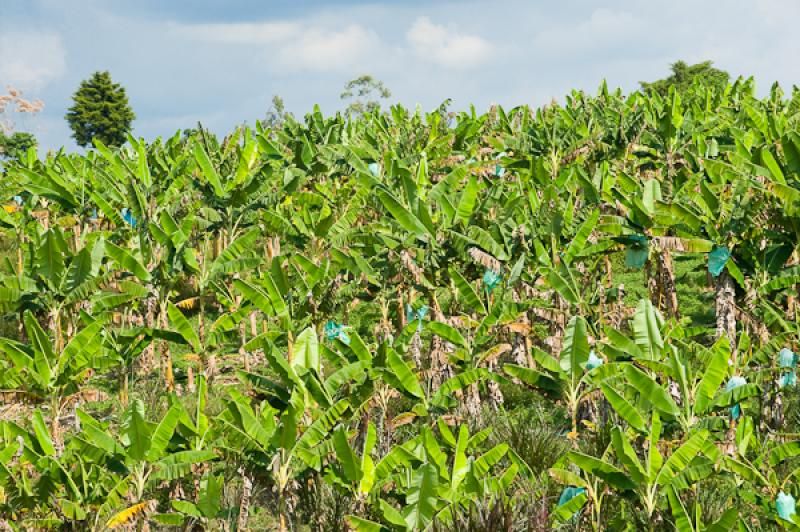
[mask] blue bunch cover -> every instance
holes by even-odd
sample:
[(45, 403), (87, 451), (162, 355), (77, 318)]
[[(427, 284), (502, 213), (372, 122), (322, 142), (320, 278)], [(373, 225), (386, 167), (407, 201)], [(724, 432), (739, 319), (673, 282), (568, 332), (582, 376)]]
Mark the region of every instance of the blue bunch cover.
[(501, 153), (497, 155), (496, 160), (498, 161), (495, 166), (495, 172), (494, 172), (496, 177), (501, 177), (505, 174), (506, 170), (499, 162), (499, 161), (502, 157), (506, 156), (506, 152), (501, 152)]
[(782, 368), (795, 368), (797, 364), (797, 360), (796, 356), (794, 352), (787, 348), (782, 348), (779, 353), (779, 366)]
[(649, 241), (647, 237), (643, 235), (632, 235), (627, 238), (628, 242), (626, 249), (625, 265), (628, 268), (640, 270), (645, 264), (649, 256)]
[(349, 345), (350, 341), (349, 337), (344, 330), (344, 326), (336, 323), (332, 321), (328, 321), (324, 327), (324, 333), (326, 337), (329, 341), (333, 341), (338, 339), (344, 343), (344, 344)]
[[(574, 498), (583, 493), (585, 493), (585, 488), (581, 488), (570, 486), (563, 490), (560, 496), (557, 506), (561, 506), (567, 503)], [(572, 518), (574, 520), (578, 517), (579, 511), (576, 511)]]
[(792, 517), (796, 512), (796, 503), (795, 499), (791, 494), (787, 494), (782, 491), (778, 494), (776, 501), (776, 510), (780, 518), (788, 521), (792, 521)]
[(575, 497), (585, 492), (585, 488), (581, 488), (570, 486), (564, 489), (561, 494), (558, 502), (557, 506), (561, 506), (565, 504)]
[(136, 227), (138, 222), (136, 218), (132, 214), (128, 208), (123, 208), (121, 212), (124, 221), (130, 225), (134, 228)]
[(428, 306), (424, 305), (421, 306), (415, 311), (411, 305), (407, 304), (406, 307), (406, 318), (409, 323), (416, 321), (418, 322), (418, 331), (421, 331), (423, 326), (423, 319), (427, 314), (429, 309)]
[[(734, 376), (730, 378), (725, 387), (726, 391), (731, 391), (747, 384), (746, 379), (740, 376)], [(732, 420), (736, 421), (741, 415), (741, 407), (738, 403), (729, 408), (730, 410), (730, 415)]]
[(487, 292), (491, 293), (500, 283), (502, 279), (502, 275), (489, 268), (487, 268), (483, 276), (483, 284)]
[(594, 350), (591, 350), (587, 361), (585, 365), (586, 371), (590, 371), (604, 364), (604, 360), (597, 356)]
[(722, 246), (715, 246), (709, 254), (708, 257), (708, 271), (711, 273), (713, 277), (717, 277), (721, 274), (731, 255), (729, 248)]

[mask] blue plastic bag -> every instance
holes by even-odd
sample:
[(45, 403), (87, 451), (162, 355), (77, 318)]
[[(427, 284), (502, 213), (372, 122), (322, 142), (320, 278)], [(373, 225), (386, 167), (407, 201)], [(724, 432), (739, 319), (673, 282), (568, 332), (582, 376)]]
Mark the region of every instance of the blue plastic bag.
[(426, 305), (422, 305), (419, 309), (415, 311), (411, 305), (406, 304), (406, 318), (409, 323), (416, 321), (418, 322), (417, 329), (419, 331), (421, 331), (423, 326), (423, 320), (427, 313), (429, 309)]
[[(570, 486), (563, 490), (559, 498), (557, 506), (561, 506), (567, 503), (574, 498), (585, 492), (585, 488), (581, 488)], [(572, 518), (574, 521), (578, 516), (580, 511), (576, 511)]]
[(795, 368), (797, 363), (796, 354), (787, 348), (782, 348), (779, 353), (779, 366), (784, 369), (791, 368)]
[(565, 504), (575, 497), (585, 492), (585, 488), (581, 488), (570, 486), (563, 490), (560, 496), (557, 506), (561, 506)]
[(596, 355), (595, 351), (591, 350), (587, 361), (585, 364), (586, 371), (590, 371), (604, 364), (604, 360)]
[(123, 208), (121, 212), (124, 221), (130, 225), (134, 228), (136, 228), (138, 222), (132, 214), (128, 208)]
[(495, 170), (494, 173), (496, 177), (503, 177), (506, 171), (506, 170), (499, 162), (502, 157), (506, 156), (506, 152), (502, 152), (496, 156), (496, 161), (498, 161), (495, 166)]
[(792, 516), (796, 515), (796, 502), (794, 498), (791, 494), (787, 494), (782, 491), (778, 494), (776, 501), (776, 510), (780, 518), (788, 521), (792, 521)]
[[(726, 391), (731, 391), (747, 384), (746, 379), (740, 376), (734, 376), (730, 378), (725, 387)], [(729, 408), (730, 410), (730, 415), (732, 420), (735, 421), (741, 416), (741, 407), (738, 403)]]
[(483, 285), (486, 291), (490, 293), (499, 285), (502, 279), (502, 275), (489, 268), (487, 268), (483, 276)]
[(717, 277), (721, 274), (731, 255), (729, 248), (722, 246), (715, 246), (708, 255), (708, 270), (713, 277)]
[(344, 326), (336, 323), (332, 321), (328, 321), (324, 327), (324, 333), (326, 337), (329, 341), (333, 341), (337, 339), (346, 345), (350, 345), (350, 340), (348, 335), (344, 332)]
[(368, 168), (371, 174), (376, 177), (378, 176), (380, 172), (380, 168), (378, 164), (379, 163), (373, 162), (368, 164)]
[(796, 386), (797, 380), (795, 370), (797, 363), (797, 355), (788, 348), (783, 348), (779, 353), (779, 367), (784, 370), (779, 381), (779, 387), (792, 386)]
[(626, 238), (627, 242), (626, 249), (625, 266), (629, 268), (638, 270), (643, 268), (649, 257), (649, 241), (647, 237), (642, 235), (631, 235)]

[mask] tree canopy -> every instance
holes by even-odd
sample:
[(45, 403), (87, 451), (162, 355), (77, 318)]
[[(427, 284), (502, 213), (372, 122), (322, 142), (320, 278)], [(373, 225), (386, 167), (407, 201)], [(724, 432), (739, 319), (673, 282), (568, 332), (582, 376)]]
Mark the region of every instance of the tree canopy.
[(383, 82), (370, 75), (362, 75), (347, 82), (343, 91), (339, 97), (343, 100), (352, 100), (345, 111), (349, 115), (361, 115), (370, 113), (376, 109), (380, 108), (380, 99), (388, 99), (391, 95), (391, 91), (387, 88)]
[(25, 132), (16, 132), (8, 135), (0, 131), (0, 158), (21, 159), (30, 147), (36, 147), (37, 143), (36, 139), (33, 134)]
[(129, 104), (125, 89), (119, 83), (114, 83), (108, 71), (94, 73), (89, 79), (82, 81), (80, 86), (73, 96), (74, 104), (68, 111), (66, 118), (73, 132), (73, 137), (79, 146), (84, 147), (90, 145), (95, 138), (108, 146), (121, 146), (126, 140), (126, 135), (131, 129), (131, 125), (135, 115)]
[(670, 87), (673, 86), (680, 92), (686, 91), (689, 88), (697, 81), (704, 85), (719, 88), (725, 87), (729, 81), (730, 77), (728, 72), (715, 68), (712, 61), (705, 61), (692, 65), (690, 65), (684, 61), (680, 60), (671, 65), (671, 70), (672, 74), (669, 77), (652, 82), (640, 82), (642, 89), (646, 92), (652, 92), (664, 95), (668, 93)]

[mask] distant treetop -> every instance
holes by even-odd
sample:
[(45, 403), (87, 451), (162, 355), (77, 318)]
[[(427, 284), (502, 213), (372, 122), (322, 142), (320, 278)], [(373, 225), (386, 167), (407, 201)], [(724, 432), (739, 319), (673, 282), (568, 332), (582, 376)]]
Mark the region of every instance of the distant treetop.
[(730, 77), (728, 72), (713, 67), (712, 61), (706, 61), (691, 65), (688, 64), (684, 61), (677, 61), (671, 65), (671, 69), (672, 75), (666, 78), (652, 82), (640, 82), (643, 91), (666, 95), (672, 85), (680, 92), (685, 91), (697, 80), (704, 85), (719, 88), (723, 88), (728, 84)]
[(127, 134), (131, 129), (131, 125), (136, 116), (129, 105), (125, 89), (119, 84), (112, 81), (109, 72), (96, 72), (87, 80), (82, 81), (78, 89), (73, 96), (74, 104), (68, 111), (66, 118), (73, 132), (73, 137), (78, 145), (84, 147), (92, 144), (93, 139), (97, 138), (107, 146), (119, 146), (125, 143)]
[(387, 99), (391, 97), (391, 91), (387, 88), (383, 82), (370, 75), (362, 75), (347, 82), (340, 96), (341, 100), (349, 100), (351, 101), (346, 110), (346, 114), (353, 116), (357, 116), (370, 113), (380, 108), (380, 99)]

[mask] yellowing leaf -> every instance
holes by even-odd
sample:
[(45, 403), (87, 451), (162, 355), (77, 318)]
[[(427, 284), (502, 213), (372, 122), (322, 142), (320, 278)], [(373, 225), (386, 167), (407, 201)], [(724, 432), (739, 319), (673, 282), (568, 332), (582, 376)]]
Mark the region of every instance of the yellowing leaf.
[(109, 519), (106, 525), (107, 529), (115, 529), (131, 522), (140, 514), (147, 512), (149, 507), (155, 504), (155, 501), (147, 501), (135, 504), (121, 511)]

